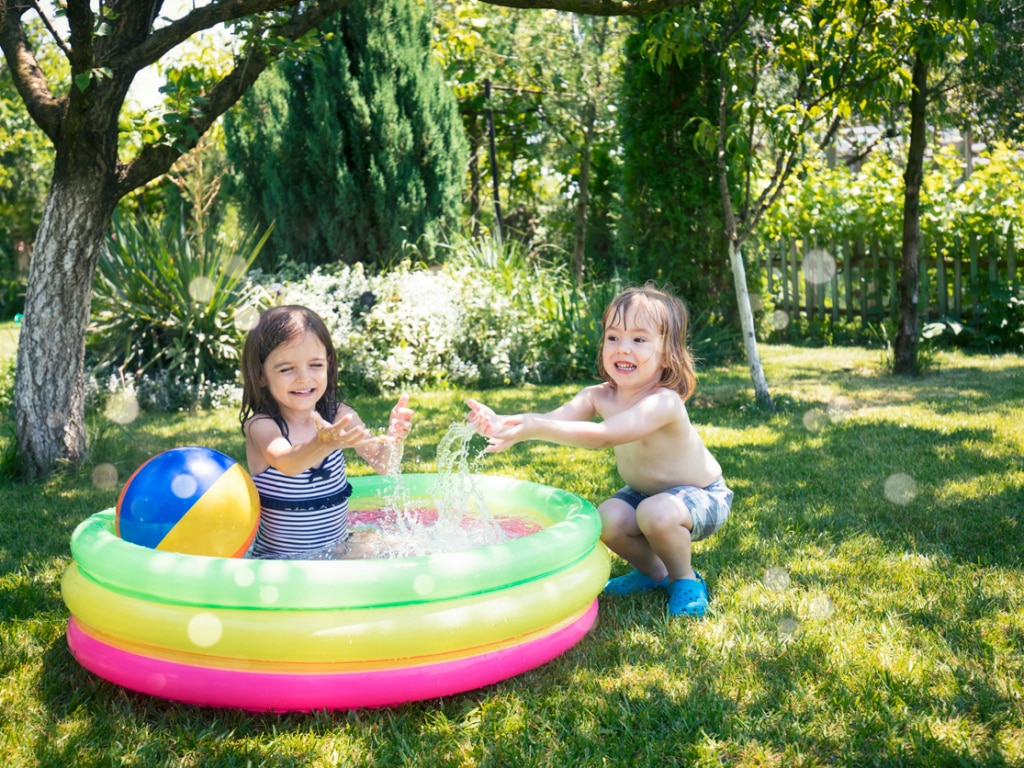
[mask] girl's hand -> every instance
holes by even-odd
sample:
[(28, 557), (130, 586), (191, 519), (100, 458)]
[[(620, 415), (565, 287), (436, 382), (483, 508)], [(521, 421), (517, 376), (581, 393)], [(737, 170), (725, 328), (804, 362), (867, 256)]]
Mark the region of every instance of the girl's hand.
[(400, 396), (396, 405), (392, 410), (386, 439), (393, 441), (401, 441), (408, 435), (411, 429), (412, 419), (414, 414), (413, 410), (407, 407), (409, 401), (409, 397), (406, 393)]
[(334, 449), (355, 448), (370, 443), (375, 439), (369, 429), (362, 425), (350, 426), (353, 418), (351, 414), (347, 414), (336, 423), (332, 424), (323, 419), (315, 410), (312, 415), (318, 438), (321, 443)]

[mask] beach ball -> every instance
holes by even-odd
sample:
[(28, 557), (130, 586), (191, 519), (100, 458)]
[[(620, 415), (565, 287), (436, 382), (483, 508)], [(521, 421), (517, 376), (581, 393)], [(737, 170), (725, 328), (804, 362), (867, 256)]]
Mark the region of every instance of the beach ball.
[(171, 449), (149, 459), (134, 472), (122, 489), (115, 512), (115, 532), (126, 541), (151, 548), (188, 554), (221, 557), (241, 557), (248, 550), (258, 527), (260, 508), (258, 491), (247, 471), (229, 456), (210, 448), (189, 446)]

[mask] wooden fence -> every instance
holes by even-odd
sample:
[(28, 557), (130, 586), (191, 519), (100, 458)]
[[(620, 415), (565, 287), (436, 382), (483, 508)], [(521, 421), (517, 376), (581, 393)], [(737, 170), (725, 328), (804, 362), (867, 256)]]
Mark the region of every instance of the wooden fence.
[[(858, 319), (865, 325), (896, 316), (901, 260), (899, 243), (875, 241), (820, 245), (808, 237), (775, 242), (757, 247), (754, 269), (762, 278), (778, 308), (793, 316), (802, 315), (810, 321), (852, 321)], [(949, 318), (966, 321), (996, 290), (1021, 287), (1024, 277), (1016, 256), (1015, 237), (1011, 234), (982, 240), (974, 235), (954, 238), (947, 242), (923, 238), (919, 250), (919, 310), (923, 319)]]

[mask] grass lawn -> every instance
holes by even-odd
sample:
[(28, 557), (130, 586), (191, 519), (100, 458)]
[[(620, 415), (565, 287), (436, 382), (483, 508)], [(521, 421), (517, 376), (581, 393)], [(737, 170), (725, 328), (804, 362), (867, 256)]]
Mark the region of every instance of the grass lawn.
[[(703, 371), (689, 411), (737, 494), (732, 517), (722, 531), (695, 546), (695, 565), (707, 578), (713, 606), (704, 620), (667, 620), (663, 597), (603, 598), (597, 625), (577, 646), (541, 668), (482, 690), (388, 709), (269, 715), (183, 706), (119, 689), (80, 668), (67, 651), (60, 577), (69, 564), (68, 537), (82, 518), (114, 504), (120, 487), (92, 483), (94, 467), (111, 462), (123, 482), (139, 463), (165, 447), (202, 443), (242, 459), (243, 445), (235, 412), (142, 416), (124, 428), (98, 419), (90, 423), (91, 451), (87, 465), (40, 483), (0, 488), (0, 766), (469, 766), (574, 768), (578, 766), (1024, 766), (1024, 360), (939, 354), (933, 374), (912, 380), (880, 375), (881, 352), (856, 349), (802, 349), (774, 345), (761, 350), (769, 385), (783, 408), (770, 418), (753, 410), (746, 365)], [(483, 459), (481, 470), (563, 487), (597, 503), (618, 487), (612, 454), (528, 443)], [(476, 395), (500, 411), (548, 409), (577, 389), (562, 385), (478, 393), (443, 392), (414, 395), (417, 423), (406, 451), (405, 472), (433, 472), (436, 442), (463, 413), (463, 397)], [(369, 423), (382, 425), (393, 399), (358, 399), (355, 404)], [(369, 471), (352, 457), (351, 475)], [(624, 562), (613, 558), (613, 575), (625, 571)]]

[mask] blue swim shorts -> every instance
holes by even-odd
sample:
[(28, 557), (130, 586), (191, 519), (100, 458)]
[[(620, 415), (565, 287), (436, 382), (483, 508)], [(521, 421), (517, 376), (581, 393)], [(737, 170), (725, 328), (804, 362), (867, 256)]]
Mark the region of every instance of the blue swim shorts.
[[(678, 486), (667, 489), (663, 492), (678, 498), (690, 512), (693, 523), (691, 534), (692, 541), (698, 541), (708, 537), (722, 526), (730, 515), (734, 492), (725, 485), (724, 478), (720, 478), (705, 488), (693, 486)], [(648, 496), (626, 486), (613, 495), (613, 498), (622, 500), (635, 509)]]

